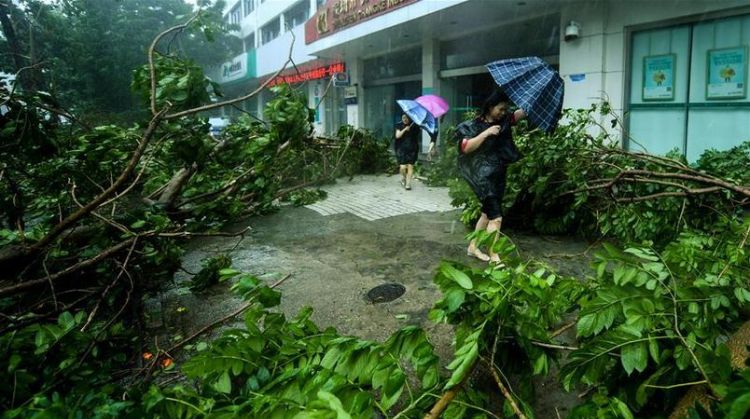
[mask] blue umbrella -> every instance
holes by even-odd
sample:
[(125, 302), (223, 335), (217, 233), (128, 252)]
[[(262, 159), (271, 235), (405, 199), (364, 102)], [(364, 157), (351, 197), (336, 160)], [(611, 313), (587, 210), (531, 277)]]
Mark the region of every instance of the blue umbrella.
[(525, 57), (495, 61), (486, 66), (497, 84), (501, 87), (514, 103), (525, 111), (530, 121), (541, 129), (547, 132), (554, 130), (561, 115), (564, 90), (563, 80), (551, 66), (538, 57)]
[(415, 123), (426, 130), (431, 134), (435, 134), (437, 131), (437, 125), (434, 117), (427, 109), (417, 102), (413, 100), (397, 100), (398, 104), (407, 116)]

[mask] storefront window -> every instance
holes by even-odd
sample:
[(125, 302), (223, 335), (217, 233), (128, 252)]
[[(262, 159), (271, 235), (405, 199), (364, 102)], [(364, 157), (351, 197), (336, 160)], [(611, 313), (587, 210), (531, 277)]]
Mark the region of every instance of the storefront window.
[(346, 125), (348, 122), (346, 118), (346, 106), (344, 102), (344, 87), (331, 87), (323, 101), (322, 107), (323, 106), (325, 113), (325, 132), (329, 134), (335, 134), (341, 126)]
[(418, 47), (366, 60), (364, 61), (365, 71), (365, 79), (369, 82), (373, 82), (379, 80), (421, 74), (422, 66), (421, 48)]
[(654, 30), (635, 32), (632, 37), (630, 78), (629, 149), (664, 154), (675, 149), (684, 154), (689, 161), (694, 161), (708, 148), (728, 149), (750, 139), (750, 105), (746, 86), (748, 70), (748, 46), (750, 42), (750, 14), (694, 24)]
[(485, 65), (490, 62), (503, 58), (530, 56), (538, 56), (542, 57), (557, 56), (559, 52), (559, 24), (560, 18), (558, 14), (553, 14), (511, 24), (497, 29), (475, 33), (467, 36), (441, 43), (441, 69), (454, 69)]
[(395, 100), (407, 98), (412, 99), (421, 95), (421, 82), (415, 81), (413, 82), (405, 82), (373, 87), (368, 88), (365, 103), (365, 113), (366, 115), (365, 126), (377, 135), (389, 138), (393, 136), (393, 129), (395, 125), (400, 119), (402, 113)]

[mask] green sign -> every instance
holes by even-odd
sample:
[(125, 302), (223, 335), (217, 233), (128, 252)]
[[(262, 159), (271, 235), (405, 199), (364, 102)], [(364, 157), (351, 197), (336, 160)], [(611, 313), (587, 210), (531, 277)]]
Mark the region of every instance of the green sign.
[(747, 47), (742, 46), (733, 48), (715, 49), (708, 51), (706, 97), (706, 99), (741, 99), (746, 97), (747, 51)]
[(643, 72), (643, 82), (642, 101), (669, 101), (674, 100), (674, 96), (675, 54), (667, 54), (665, 55), (648, 56), (644, 57)]

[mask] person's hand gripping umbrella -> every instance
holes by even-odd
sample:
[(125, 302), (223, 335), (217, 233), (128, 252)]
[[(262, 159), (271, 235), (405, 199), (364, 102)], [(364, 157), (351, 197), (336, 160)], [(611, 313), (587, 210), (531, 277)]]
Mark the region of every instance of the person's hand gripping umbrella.
[(561, 116), (564, 91), (564, 84), (562, 79), (556, 71), (548, 64), (538, 57), (527, 57), (495, 61), (486, 65), (493, 78), (516, 105), (525, 111), (530, 122), (546, 132), (550, 132), (554, 130)]
[[(416, 98), (415, 101), (420, 104), (431, 113), (436, 120), (445, 114), (450, 108), (446, 100), (441, 97), (436, 95), (428, 94)], [(430, 142), (430, 147), (428, 151), (428, 157), (430, 161), (436, 152), (435, 147), (435, 142), (434, 140)]]
[(415, 100), (397, 100), (397, 103), (408, 117), (415, 123), (430, 133), (434, 135), (437, 131), (437, 124), (435, 118), (428, 110)]

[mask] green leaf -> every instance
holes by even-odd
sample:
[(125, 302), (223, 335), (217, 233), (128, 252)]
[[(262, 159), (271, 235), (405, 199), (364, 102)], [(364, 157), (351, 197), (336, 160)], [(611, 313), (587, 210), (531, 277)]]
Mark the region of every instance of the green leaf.
[(230, 376), (228, 371), (225, 371), (213, 385), (214, 389), (220, 393), (229, 394), (232, 388)]
[(643, 372), (647, 366), (648, 356), (648, 350), (646, 342), (638, 342), (625, 345), (621, 350), (621, 363), (626, 372), (630, 375), (634, 369), (638, 370), (639, 372)]
[(135, 229), (142, 228), (144, 225), (145, 227), (146, 222), (145, 220), (138, 220), (130, 225), (131, 228)]
[(750, 410), (750, 394), (745, 394), (740, 396), (732, 402), (731, 407), (728, 414), (727, 413), (726, 419), (742, 419), (747, 418), (748, 413)]
[(534, 363), (533, 374), (546, 374), (548, 370), (548, 359), (546, 355), (543, 354), (538, 357)]
[(325, 401), (330, 409), (336, 413), (336, 419), (352, 419), (348, 412), (345, 411), (341, 402), (334, 394), (322, 390), (317, 393), (318, 399)]
[(632, 413), (626, 404), (617, 398), (612, 398), (611, 403), (615, 405), (616, 410), (619, 414), (619, 417), (625, 419), (635, 419)]
[(473, 285), (472, 280), (463, 272), (458, 270), (452, 266), (444, 262), (441, 266), (441, 270), (443, 274), (452, 279), (459, 284), (462, 288), (467, 289), (472, 289)]
[(648, 342), (648, 346), (649, 352), (654, 362), (658, 364), (660, 361), (659, 351), (659, 347), (658, 343), (656, 339), (650, 337)]
[(475, 342), (470, 344), (470, 348), (464, 356), (455, 359), (448, 367), (450, 370), (452, 365), (455, 369), (444, 389), (448, 389), (462, 382), (465, 377), (471, 370), (478, 356), (478, 344)]
[(457, 289), (451, 289), (445, 294), (444, 301), (446, 305), (449, 312), (453, 312), (457, 310), (464, 302), (465, 298), (465, 292), (461, 290)]

